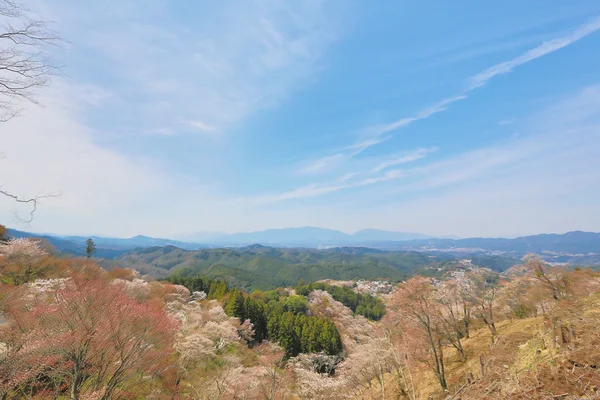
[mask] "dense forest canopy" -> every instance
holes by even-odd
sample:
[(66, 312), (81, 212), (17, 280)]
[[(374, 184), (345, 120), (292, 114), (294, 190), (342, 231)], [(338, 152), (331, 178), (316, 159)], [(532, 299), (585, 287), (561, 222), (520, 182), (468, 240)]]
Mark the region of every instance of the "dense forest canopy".
[(248, 321), (253, 331), (253, 337), (249, 342), (254, 345), (266, 340), (278, 343), (284, 348), (286, 357), (292, 357), (302, 353), (316, 353), (323, 352), (330, 355), (339, 354), (342, 350), (342, 343), (336, 327), (329, 319), (306, 315), (308, 308), (306, 296), (297, 295), (289, 295), (289, 292), (282, 289), (272, 290), (266, 292), (256, 291), (249, 295), (237, 289), (229, 289), (225, 281), (196, 276), (197, 277), (173, 277), (169, 279), (173, 283), (182, 285), (192, 291), (203, 291), (207, 293), (208, 299), (215, 299), (219, 300), (225, 298), (224, 309), (228, 316), (239, 318), (243, 322)]

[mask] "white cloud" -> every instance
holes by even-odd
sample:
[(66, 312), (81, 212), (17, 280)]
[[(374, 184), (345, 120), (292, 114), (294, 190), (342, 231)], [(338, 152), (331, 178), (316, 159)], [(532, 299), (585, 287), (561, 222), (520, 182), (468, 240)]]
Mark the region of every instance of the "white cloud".
[(385, 161), (377, 165), (373, 168), (371, 170), (372, 173), (376, 173), (391, 166), (409, 163), (421, 159), (425, 157), (429, 154), (436, 151), (438, 148), (421, 148), (412, 152), (404, 153), (400, 157)]
[(511, 125), (515, 123), (516, 121), (516, 119), (512, 118), (510, 119), (506, 119), (498, 121), (497, 125), (498, 124), (500, 126)]
[(332, 183), (319, 184), (315, 183), (304, 186), (290, 191), (275, 195), (260, 196), (248, 199), (242, 201), (254, 204), (273, 203), (282, 201), (291, 200), (314, 197), (346, 189), (360, 187), (388, 181), (400, 178), (404, 176), (403, 170), (391, 170), (382, 175), (373, 177), (369, 177), (358, 180), (351, 180), (357, 175), (346, 175), (336, 182)]
[(91, 215), (108, 206), (126, 205), (136, 201), (156, 189), (160, 182), (160, 175), (150, 166), (142, 162), (134, 162), (113, 151), (102, 148), (94, 143), (94, 131), (77, 121), (75, 116), (87, 108), (84, 102), (94, 90), (89, 87), (71, 87), (62, 82), (56, 82), (53, 89), (43, 94), (40, 100), (44, 107), (29, 105), (20, 116), (0, 125), (3, 138), (1, 147), (8, 157), (2, 161), (4, 171), (12, 171), (3, 177), (6, 189), (26, 197), (53, 192), (63, 192), (60, 198), (45, 201), (54, 212), (68, 212), (74, 215)]
[(599, 30), (600, 30), (600, 17), (596, 17), (587, 23), (579, 27), (567, 35), (551, 40), (540, 45), (511, 60), (495, 65), (479, 73), (470, 79), (469, 90), (482, 86), (488, 81), (497, 75), (509, 73), (516, 67), (561, 49), (574, 43)]
[[(75, 3), (64, 0), (56, 2), (48, 12), (60, 22), (61, 30), (78, 55), (92, 52), (97, 61), (90, 79), (115, 81), (115, 101), (97, 112), (111, 112), (117, 119), (122, 108), (129, 112), (121, 117), (127, 122), (134, 118), (136, 124), (144, 126), (137, 131), (151, 131), (157, 124), (176, 133), (181, 130), (180, 120), (202, 122), (189, 129), (204, 132), (217, 130), (223, 133), (231, 125), (263, 108), (276, 105), (294, 92), (312, 83), (323, 68), (323, 57), (342, 32), (341, 23), (345, 13), (333, 10), (339, 0), (318, 0), (289, 3), (276, 1), (251, 1), (232, 3), (215, 3), (186, 23), (187, 18), (174, 19), (172, 7), (161, 1), (131, 0), (124, 6), (116, 7), (86, 0)], [(156, 103), (169, 106), (161, 112), (149, 113), (146, 107)], [(203, 7), (195, 3), (192, 8)]]
[[(393, 137), (389, 133), (409, 125), (417, 121), (425, 119), (446, 110), (454, 103), (468, 98), (468, 93), (482, 86), (497, 75), (509, 73), (516, 67), (568, 46), (600, 29), (600, 16), (580, 26), (568, 34), (551, 40), (540, 45), (511, 60), (493, 66), (482, 71), (469, 79), (469, 84), (465, 91), (459, 95), (447, 98), (421, 110), (412, 116), (399, 119), (391, 123), (377, 126), (369, 127), (364, 130), (371, 137), (346, 147), (346, 152), (338, 154), (337, 162), (339, 158), (349, 159), (360, 153), (369, 147), (377, 145), (388, 140)], [(318, 172), (325, 169), (333, 169), (336, 165), (329, 163), (328, 157), (319, 159), (321, 168)]]
[[(439, 203), (431, 199), (429, 193), (442, 191), (459, 192), (453, 197), (462, 198), (460, 193), (472, 191), (479, 185), (489, 186), (489, 182), (500, 182), (494, 192), (504, 191), (519, 199), (519, 189), (525, 187), (528, 193), (536, 192), (538, 196), (550, 196), (557, 192), (568, 193), (576, 182), (578, 190), (585, 188), (586, 182), (600, 181), (600, 165), (594, 155), (600, 152), (600, 138), (597, 134), (600, 128), (600, 85), (586, 88), (575, 96), (551, 108), (530, 117), (522, 126), (528, 133), (491, 146), (460, 153), (425, 165), (379, 173), (389, 167), (415, 161), (431, 153), (436, 149), (420, 149), (380, 162), (363, 172), (348, 173), (333, 181), (322, 183), (314, 183), (276, 195), (258, 196), (253, 203), (272, 203), (295, 199), (317, 197), (349, 189), (399, 180), (374, 191), (370, 190), (364, 195), (352, 198), (369, 202), (375, 197), (385, 203), (394, 198), (403, 197), (425, 198), (428, 203)], [(361, 224), (350, 227), (344, 226), (344, 230), (361, 229)], [(383, 211), (374, 221), (381, 221), (385, 219)], [(373, 226), (367, 221), (362, 219), (363, 226)], [(339, 212), (357, 214), (349, 209)], [(449, 232), (430, 231), (437, 233), (453, 233)], [(467, 212), (464, 218), (471, 218)], [(438, 206), (445, 210), (441, 202)], [(488, 198), (487, 194), (479, 197)]]
[[(312, 183), (280, 194), (260, 196), (253, 198), (243, 200), (252, 203), (270, 203), (303, 198), (315, 197), (347, 189), (371, 185), (404, 177), (405, 175), (402, 170), (390, 170), (382, 174), (381, 172), (390, 167), (413, 162), (423, 158), (429, 154), (436, 151), (436, 148), (420, 148), (415, 150), (397, 155), (390, 159), (379, 161), (365, 170), (361, 171), (349, 172), (330, 182), (322, 183)], [(328, 165), (311, 164), (312, 167), (323, 168)]]
[(310, 175), (320, 173), (330, 168), (334, 165), (343, 161), (346, 157), (346, 155), (342, 153), (338, 153), (318, 159), (308, 161), (302, 164), (302, 166), (295, 171), (297, 175)]
[(467, 151), (422, 166), (404, 169), (397, 180), (391, 180), (386, 184), (338, 197), (333, 201), (326, 201), (296, 211), (303, 221), (346, 231), (352, 231), (367, 227), (391, 230), (422, 232), (435, 235), (484, 236), (508, 236), (577, 230), (600, 231), (600, 157), (600, 85), (593, 85), (553, 106), (535, 113), (519, 121), (519, 127), (525, 133), (521, 136), (502, 141), (493, 146)]
[(215, 127), (204, 122), (197, 120), (193, 120), (188, 122), (189, 125), (194, 128), (200, 131), (205, 132), (212, 132), (217, 131)]
[[(0, 222), (19, 228), (44, 232), (117, 235), (130, 236), (140, 233), (162, 236), (179, 233), (182, 227), (198, 226), (199, 221), (211, 221), (212, 226), (218, 226), (218, 216), (224, 214), (225, 201), (218, 196), (216, 188), (169, 171), (156, 160), (123, 154), (97, 144), (96, 137), (111, 136), (111, 132), (96, 132), (84, 123), (86, 112), (90, 106), (85, 99), (102, 97), (90, 86), (74, 86), (60, 79), (38, 97), (43, 107), (27, 104), (20, 116), (0, 125), (1, 149), (7, 156), (0, 161), (0, 182), (5, 190), (25, 198), (52, 193), (61, 193), (60, 197), (42, 200), (32, 223), (23, 227), (13, 215), (16, 211), (24, 219), (30, 211), (29, 205), (20, 205), (0, 195)], [(192, 218), (189, 210), (194, 210)]]
[(314, 175), (332, 171), (338, 166), (342, 165), (346, 161), (359, 154), (364, 150), (370, 147), (383, 142), (392, 137), (377, 137), (375, 138), (367, 139), (339, 150), (339, 152), (334, 154), (311, 160), (301, 163), (301, 166), (295, 170), (295, 174), (300, 175)]

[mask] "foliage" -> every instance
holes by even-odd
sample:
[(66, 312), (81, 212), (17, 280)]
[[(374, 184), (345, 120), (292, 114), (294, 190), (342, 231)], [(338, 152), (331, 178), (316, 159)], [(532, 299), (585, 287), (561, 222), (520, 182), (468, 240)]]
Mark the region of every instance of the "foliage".
[(8, 350), (0, 360), (0, 393), (11, 398), (24, 396), (57, 397), (68, 395), (72, 398), (87, 396), (102, 399), (116, 398), (142, 382), (142, 378), (169, 384), (171, 366), (167, 363), (171, 353), (176, 325), (167, 315), (161, 304), (157, 302), (141, 303), (125, 294), (119, 287), (101, 279), (85, 279), (75, 276), (54, 290), (37, 294), (32, 298), (19, 292), (26, 289), (17, 287), (7, 301), (6, 314), (10, 323), (2, 334)]
[[(237, 249), (210, 249), (190, 251), (169, 246), (161, 248), (138, 249), (121, 256), (114, 262), (125, 267), (133, 267), (141, 271), (164, 276), (194, 276), (201, 275), (216, 279), (226, 280), (228, 285), (250, 292), (255, 289), (264, 290), (296, 285), (302, 281), (310, 282), (330, 278), (348, 280), (358, 279), (400, 281), (418, 271), (424, 271), (424, 268), (437, 265), (439, 258), (416, 252), (391, 252), (361, 248), (328, 249), (324, 250), (310, 249), (282, 249), (266, 247), (252, 247)], [(433, 268), (426, 270), (434, 273), (437, 269)]]
[(8, 240), (8, 232), (7, 228), (3, 225), (0, 224), (0, 243)]
[(85, 249), (86, 255), (88, 259), (92, 257), (95, 252), (96, 254), (96, 246), (93, 240), (94, 239), (88, 238), (86, 241), (86, 247)]
[(176, 275), (169, 278), (169, 282), (174, 284), (181, 285), (185, 287), (192, 292), (205, 292), (209, 299), (216, 299), (218, 300), (222, 298), (228, 293), (229, 289), (227, 283), (222, 280), (215, 280), (201, 276), (187, 277)]
[(342, 345), (340, 336), (333, 322), (325, 318), (310, 316), (303, 314), (294, 314), (290, 312), (285, 312), (282, 314), (272, 313), (268, 316), (269, 324), (269, 334), (278, 340), (279, 344), (284, 348), (286, 357), (292, 357), (302, 353), (316, 353), (323, 352), (329, 355), (334, 355), (339, 354), (342, 350)]
[(352, 288), (341, 286), (336, 286), (318, 282), (309, 284), (299, 284), (295, 289), (298, 294), (307, 295), (314, 290), (324, 290), (331, 294), (333, 298), (352, 310), (356, 314), (362, 315), (371, 320), (380, 320), (385, 313), (385, 305), (381, 300), (368, 294), (357, 293)]
[(5, 242), (0, 242), (0, 280), (10, 283), (20, 284), (25, 283), (40, 276), (40, 272), (44, 267), (42, 260), (47, 254), (41, 247), (39, 241), (24, 238), (16, 239), (13, 238)]
[(297, 314), (304, 313), (308, 310), (307, 299), (303, 296), (295, 295), (287, 298), (284, 302), (283, 306), (285, 311), (292, 312), (290, 313)]
[(342, 352), (342, 345), (340, 336), (334, 324), (326, 318), (321, 318), (304, 315), (308, 309), (307, 300), (303, 295), (290, 296), (282, 289), (265, 292), (255, 292), (250, 296), (237, 289), (229, 290), (225, 281), (213, 280), (202, 276), (187, 277), (176, 275), (168, 279), (173, 283), (183, 285), (191, 291), (208, 291), (208, 299), (218, 299), (228, 296), (223, 309), (227, 315), (239, 318), (241, 322), (249, 321), (252, 325), (253, 334), (250, 343), (257, 344), (264, 340), (269, 340), (279, 343), (284, 349), (287, 357), (295, 356), (302, 352), (325, 352), (332, 355)]

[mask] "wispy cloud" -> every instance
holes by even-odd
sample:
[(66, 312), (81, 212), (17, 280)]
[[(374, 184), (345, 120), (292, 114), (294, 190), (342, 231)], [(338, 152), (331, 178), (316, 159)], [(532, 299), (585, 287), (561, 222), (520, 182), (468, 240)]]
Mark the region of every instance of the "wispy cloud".
[(274, 203), (282, 201), (291, 200), (314, 197), (339, 191), (346, 189), (355, 188), (370, 185), (400, 178), (404, 176), (403, 170), (390, 170), (383, 174), (378, 176), (367, 177), (362, 179), (354, 179), (357, 174), (349, 174), (334, 182), (319, 184), (311, 184), (278, 194), (260, 196), (243, 200), (244, 203), (262, 204)]
[(516, 122), (516, 119), (512, 118), (498, 121), (497, 125), (498, 124), (500, 126), (512, 125), (513, 124)]
[(301, 175), (311, 175), (316, 174), (322, 172), (327, 169), (334, 165), (343, 161), (347, 158), (347, 154), (343, 153), (339, 153), (317, 159), (311, 160), (305, 162), (296, 170), (296, 174)]
[(491, 79), (498, 75), (509, 73), (516, 67), (566, 47), (595, 32), (600, 30), (600, 17), (596, 17), (565, 36), (553, 39), (538, 46), (511, 60), (497, 64), (479, 73), (471, 78), (468, 91), (484, 85)]
[(212, 132), (216, 131), (216, 127), (213, 126), (199, 120), (193, 120), (188, 122), (189, 126), (203, 132)]
[(382, 161), (380, 160), (365, 170), (346, 173), (338, 178), (328, 182), (322, 183), (313, 183), (279, 194), (261, 196), (251, 199), (244, 199), (248, 201), (255, 203), (269, 203), (302, 198), (314, 197), (347, 189), (371, 185), (404, 177), (405, 175), (404, 171), (399, 169), (394, 169), (382, 172), (388, 168), (417, 161), (436, 151), (436, 148), (419, 148), (412, 151), (401, 153)]
[(598, 151), (600, 143), (595, 137), (600, 126), (600, 85), (587, 87), (577, 95), (554, 107), (543, 111), (540, 116), (533, 116), (528, 119), (533, 122), (532, 132), (522, 136), (514, 136), (504, 143), (460, 153), (434, 162), (401, 170), (396, 169), (380, 174), (387, 168), (416, 161), (437, 150), (436, 148), (420, 148), (380, 162), (364, 170), (347, 173), (332, 182), (322, 183), (313, 183), (281, 194), (258, 197), (258, 202), (276, 202), (300, 198), (315, 197), (343, 190), (404, 178), (401, 185), (386, 195), (395, 195), (454, 186), (509, 173), (517, 176), (520, 170), (529, 164), (540, 165), (552, 163), (557, 153), (562, 160), (577, 157), (585, 158)]
[(425, 157), (429, 154), (436, 151), (438, 148), (420, 148), (415, 151), (401, 155), (400, 157), (385, 161), (377, 165), (373, 168), (371, 170), (372, 173), (376, 173), (388, 168), (392, 166), (409, 163), (421, 159)]
[[(343, 13), (332, 13), (336, 0), (291, 3), (275, 1), (249, 1), (234, 3), (221, 3), (210, 8), (210, 12), (201, 12), (202, 5), (190, 5), (190, 9), (199, 8), (196, 16), (191, 20), (173, 14), (174, 10), (162, 1), (131, 0), (117, 11), (103, 5), (86, 2), (79, 3), (59, 2), (50, 12), (61, 24), (61, 31), (77, 50), (76, 55), (92, 52), (97, 60), (92, 79), (114, 82), (114, 101), (95, 112), (113, 114), (112, 123), (130, 127), (132, 131), (151, 131), (156, 125), (168, 127), (175, 134), (185, 129), (180, 121), (201, 121), (186, 128), (199, 132), (226, 131), (230, 125), (266, 107), (278, 104), (292, 94), (317, 80), (325, 54), (341, 35)], [(162, 107), (160, 112), (147, 112), (158, 106)], [(118, 112), (126, 106), (128, 113)]]
[[(352, 158), (368, 148), (384, 142), (392, 138), (392, 132), (409, 125), (417, 121), (426, 119), (434, 115), (447, 110), (452, 104), (468, 98), (470, 92), (485, 85), (488, 81), (497, 76), (511, 72), (514, 68), (561, 49), (574, 43), (599, 30), (600, 30), (600, 17), (597, 17), (580, 26), (568, 34), (546, 42), (534, 48), (511, 60), (494, 65), (469, 78), (467, 87), (461, 94), (441, 100), (436, 103), (421, 110), (412, 116), (402, 118), (387, 124), (369, 127), (363, 129), (369, 137), (336, 152), (335, 160), (339, 166), (339, 161)], [(326, 169), (330, 169), (334, 167), (329, 156), (317, 160), (319, 168), (314, 170), (313, 173), (318, 173)]]

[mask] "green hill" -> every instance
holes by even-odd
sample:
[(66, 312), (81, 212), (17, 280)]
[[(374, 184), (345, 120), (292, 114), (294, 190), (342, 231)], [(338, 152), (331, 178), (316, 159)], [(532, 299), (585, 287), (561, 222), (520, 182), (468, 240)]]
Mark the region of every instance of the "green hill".
[[(325, 279), (353, 280), (358, 279), (399, 281), (417, 273), (428, 275), (440, 275), (448, 268), (454, 268), (456, 264), (455, 260), (449, 256), (441, 254), (435, 256), (409, 251), (386, 251), (352, 247), (327, 249), (277, 248), (254, 245), (247, 247), (234, 249), (230, 248), (210, 249), (191, 251), (172, 246), (138, 249), (123, 255), (116, 260), (111, 260), (110, 265), (135, 268), (141, 272), (151, 274), (158, 277), (164, 277), (174, 274), (178, 276), (191, 276), (200, 274), (215, 279), (225, 279), (231, 286), (250, 291), (254, 289), (266, 290), (282, 286), (293, 286), (302, 281), (314, 281)], [(517, 260), (508, 260), (495, 257), (487, 257), (477, 264), (495, 269), (505, 269), (515, 264)]]

